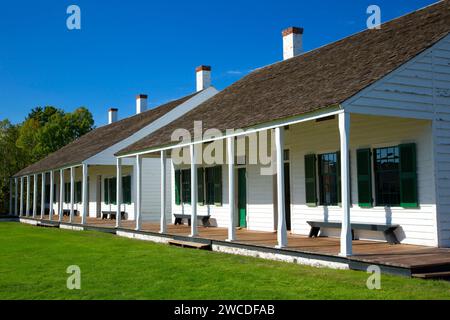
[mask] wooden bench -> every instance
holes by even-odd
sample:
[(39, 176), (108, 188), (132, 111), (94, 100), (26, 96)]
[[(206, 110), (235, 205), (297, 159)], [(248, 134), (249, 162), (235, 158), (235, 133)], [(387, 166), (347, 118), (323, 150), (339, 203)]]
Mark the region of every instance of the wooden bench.
[[(70, 209), (63, 209), (63, 216), (70, 216)], [(74, 216), (79, 216), (79, 214), (78, 210), (74, 210)]]
[[(361, 230), (378, 231), (383, 232), (384, 236), (386, 240), (389, 244), (396, 244), (400, 243), (397, 238), (394, 232), (400, 225), (386, 224), (379, 224), (357, 223), (351, 223), (352, 235), (352, 239), (355, 241), (354, 230)], [(306, 221), (311, 227), (310, 234), (309, 232), (309, 237), (318, 237), (319, 232), (321, 228), (341, 228), (341, 222), (337, 222), (331, 221), (327, 222), (321, 221)]]
[(175, 239), (168, 241), (169, 245), (177, 246), (185, 248), (191, 248), (203, 250), (210, 250), (211, 248), (211, 244), (200, 243), (196, 242), (173, 240)]
[[(102, 211), (102, 220), (108, 219), (112, 220), (116, 219), (116, 216), (117, 212), (115, 211)], [(126, 212), (122, 211), (121, 212), (121, 219), (125, 219), (125, 216)]]
[[(175, 220), (175, 225), (179, 224), (181, 225), (183, 224), (183, 220), (186, 219), (188, 220), (188, 224), (190, 227), (191, 223), (191, 215), (181, 214), (174, 214)], [(210, 215), (197, 215), (197, 220), (201, 220), (203, 226), (206, 227), (210, 226), (210, 221), (209, 223)]]

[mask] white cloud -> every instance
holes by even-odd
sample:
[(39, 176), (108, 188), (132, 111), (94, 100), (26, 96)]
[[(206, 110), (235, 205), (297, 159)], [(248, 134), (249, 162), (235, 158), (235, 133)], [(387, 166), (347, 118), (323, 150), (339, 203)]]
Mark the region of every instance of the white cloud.
[(226, 72), (228, 75), (242, 75), (243, 73), (242, 71), (236, 70), (230, 70)]

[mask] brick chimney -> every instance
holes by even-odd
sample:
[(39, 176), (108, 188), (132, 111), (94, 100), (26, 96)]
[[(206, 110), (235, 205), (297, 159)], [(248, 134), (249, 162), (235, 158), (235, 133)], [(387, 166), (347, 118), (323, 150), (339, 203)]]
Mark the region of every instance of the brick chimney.
[(108, 123), (110, 124), (116, 122), (118, 119), (118, 109), (116, 108), (110, 108), (108, 112)]
[(303, 28), (295, 27), (290, 27), (282, 31), (283, 39), (283, 60), (285, 60), (296, 56), (302, 54), (303, 47), (302, 44)]
[(211, 86), (211, 67), (209, 66), (202, 65), (196, 68), (196, 85), (197, 91), (200, 91), (206, 89)]
[(147, 109), (147, 102), (148, 96), (145, 94), (140, 94), (136, 96), (136, 114), (139, 114), (146, 111)]

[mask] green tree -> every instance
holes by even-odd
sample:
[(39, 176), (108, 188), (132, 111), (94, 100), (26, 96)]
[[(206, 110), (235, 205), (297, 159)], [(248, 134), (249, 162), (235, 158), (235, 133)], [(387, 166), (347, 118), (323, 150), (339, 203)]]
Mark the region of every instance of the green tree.
[(0, 212), (5, 212), (10, 208), (6, 208), (9, 202), (9, 178), (28, 164), (26, 157), (22, 150), (16, 146), (16, 141), (18, 140), (20, 133), (20, 126), (11, 124), (8, 120), (0, 121), (0, 198)]
[(50, 119), (53, 115), (58, 114), (62, 116), (65, 115), (63, 111), (52, 106), (46, 106), (45, 108), (39, 107), (34, 108), (29, 114), (25, 120), (33, 119), (38, 121), (41, 126), (43, 126), (50, 121)]
[(26, 158), (26, 162), (34, 162), (42, 156), (34, 154), (34, 150), (38, 142), (38, 133), (40, 129), (40, 125), (38, 121), (34, 119), (27, 119), (19, 128), (19, 135), (16, 142), (16, 146), (22, 151)]
[(8, 208), (9, 194), (9, 177), (13, 176), (16, 172), (33, 163), (40, 160), (90, 131), (94, 128), (94, 123), (93, 116), (87, 108), (81, 107), (70, 113), (66, 113), (62, 110), (51, 106), (33, 108), (22, 124), (14, 125), (7, 120), (0, 121), (0, 152), (1, 156), (0, 163), (0, 213), (7, 212)]

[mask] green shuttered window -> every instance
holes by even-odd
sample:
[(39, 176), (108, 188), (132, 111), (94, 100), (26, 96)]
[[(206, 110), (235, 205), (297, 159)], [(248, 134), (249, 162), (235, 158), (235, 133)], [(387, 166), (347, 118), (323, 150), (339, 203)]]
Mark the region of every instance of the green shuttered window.
[(372, 181), (371, 158), (371, 149), (361, 149), (357, 151), (357, 174), (358, 196), (358, 202), (360, 207), (372, 207), (373, 203), (372, 192)]
[(214, 167), (210, 167), (204, 168), (205, 182), (205, 203), (210, 205), (214, 205), (221, 206), (222, 204), (222, 166), (216, 166)]
[(340, 189), (338, 185), (338, 168), (338, 153), (320, 154), (318, 158), (319, 166), (319, 185), (320, 205), (337, 205), (340, 199), (338, 196), (338, 192)]
[(115, 176), (114, 178), (105, 178), (104, 183), (104, 200), (105, 204), (113, 204), (113, 205), (117, 204), (117, 198), (116, 193), (117, 195), (116, 182), (117, 180)]
[(358, 202), (361, 207), (372, 207), (373, 201), (371, 159), (373, 156), (373, 166), (375, 181), (375, 201), (377, 206), (400, 206), (406, 208), (415, 208), (419, 206), (418, 199), (416, 144), (412, 143), (374, 149), (372, 157), (369, 149), (362, 149), (357, 151), (358, 189)]
[[(217, 167), (197, 168), (198, 198), (198, 204), (222, 205), (222, 166), (215, 166)], [(175, 170), (175, 204), (179, 205), (182, 203), (191, 203), (191, 184), (190, 169), (183, 170)]]
[(312, 155), (305, 155), (305, 186), (306, 198), (306, 202), (308, 206), (317, 206), (317, 201), (316, 178), (316, 157), (313, 153)]
[(418, 207), (417, 177), (416, 160), (416, 145), (413, 143), (409, 144), (403, 144), (399, 146), (400, 160), (400, 202), (402, 207)]
[(375, 198), (377, 206), (400, 206), (400, 159), (398, 146), (392, 146), (390, 147), (376, 148), (373, 155), (374, 163), (375, 189)]
[[(81, 203), (82, 199), (82, 185), (81, 181), (78, 181), (74, 183), (74, 203)], [(70, 203), (71, 201), (71, 183), (69, 182), (64, 184), (64, 202), (66, 203)]]

